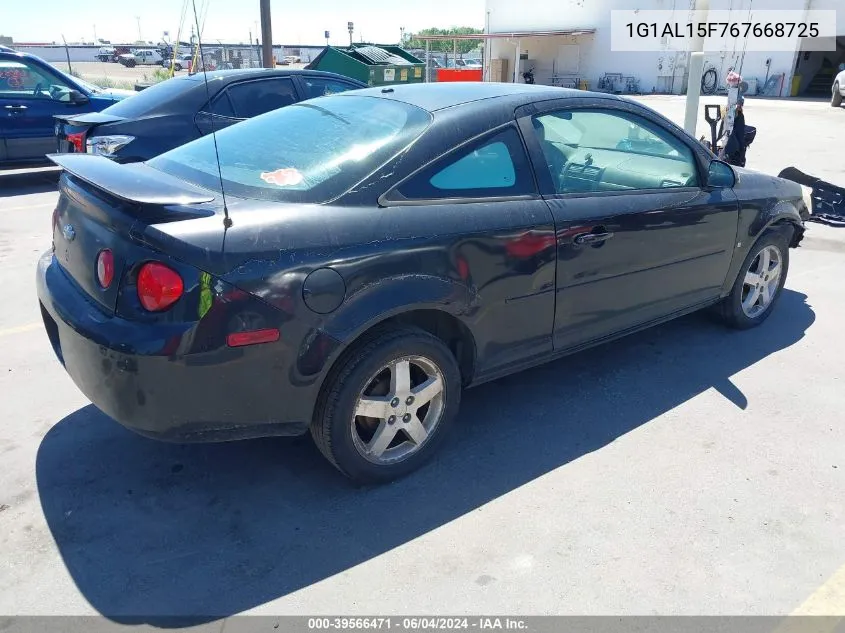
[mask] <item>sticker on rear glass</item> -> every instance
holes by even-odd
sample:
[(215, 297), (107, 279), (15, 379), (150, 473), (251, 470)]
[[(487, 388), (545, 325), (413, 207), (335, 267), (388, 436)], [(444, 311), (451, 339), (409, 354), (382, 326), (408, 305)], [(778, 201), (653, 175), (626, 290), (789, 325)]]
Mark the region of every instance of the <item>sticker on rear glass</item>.
[(260, 175), (261, 179), (269, 184), (274, 184), (278, 186), (291, 186), (300, 184), (304, 180), (304, 176), (296, 168), (283, 168), (268, 172), (262, 172)]

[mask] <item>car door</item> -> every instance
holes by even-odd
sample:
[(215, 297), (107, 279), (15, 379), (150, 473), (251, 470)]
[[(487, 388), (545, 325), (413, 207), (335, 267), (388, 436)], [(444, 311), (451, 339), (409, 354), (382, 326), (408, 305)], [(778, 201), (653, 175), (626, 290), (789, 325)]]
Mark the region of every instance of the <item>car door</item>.
[(706, 166), (688, 139), (639, 107), (615, 101), (568, 100), (545, 104), (519, 121), (529, 143), (543, 193), (555, 221), (558, 258), (556, 284), (554, 344), (560, 350), (578, 347), (707, 303), (719, 295), (732, 259), (738, 224), (738, 203), (732, 190), (705, 188)]
[(0, 156), (5, 161), (27, 161), (37, 159), (55, 150), (54, 125), (53, 114), (78, 114), (88, 110), (85, 104), (71, 102), (71, 86), (59, 76), (25, 58), (12, 59), (0, 59), (0, 136), (5, 146), (5, 157)]
[(427, 223), (443, 227), (444, 234), (429, 236), (435, 244), (439, 239), (450, 244), (450, 262), (434, 261), (420, 269), (429, 270), (454, 268), (461, 280), (477, 298), (478, 306), (465, 316), (471, 321), (477, 353), (477, 375), (491, 375), (552, 351), (555, 264), (554, 227), (550, 211), (538, 193), (522, 141), (516, 125), (512, 123), (489, 132), (439, 158), (399, 185), (382, 201), (385, 206), (398, 206), (390, 222), (419, 227), (421, 214), (426, 214)]
[(238, 122), (294, 103), (299, 100), (293, 81), (289, 76), (242, 81), (230, 85), (213, 98), (207, 106), (200, 111), (195, 119), (197, 126), (204, 135), (214, 130), (218, 130)]

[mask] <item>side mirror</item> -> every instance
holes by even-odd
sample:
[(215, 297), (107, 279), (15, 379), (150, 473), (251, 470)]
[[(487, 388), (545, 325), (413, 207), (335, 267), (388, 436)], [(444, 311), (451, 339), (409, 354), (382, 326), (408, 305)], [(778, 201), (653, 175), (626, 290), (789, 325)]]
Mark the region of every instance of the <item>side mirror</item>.
[(707, 178), (707, 187), (715, 189), (730, 188), (734, 186), (736, 181), (736, 176), (731, 166), (724, 162), (719, 160), (712, 160), (709, 166)]
[(845, 71), (845, 63), (841, 63), (838, 68), (839, 71)]
[(73, 104), (84, 104), (89, 102), (89, 98), (81, 92), (77, 90), (69, 90), (69, 102)]

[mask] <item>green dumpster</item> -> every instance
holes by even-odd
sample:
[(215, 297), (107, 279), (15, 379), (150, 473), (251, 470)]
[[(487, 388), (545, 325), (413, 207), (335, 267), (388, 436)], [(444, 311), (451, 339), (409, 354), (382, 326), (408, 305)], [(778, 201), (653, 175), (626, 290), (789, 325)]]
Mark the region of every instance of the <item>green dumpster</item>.
[(327, 46), (306, 68), (340, 74), (366, 83), (371, 86), (378, 86), (394, 84), (419, 83), (425, 81), (425, 63), (398, 46), (367, 44), (359, 44), (348, 47), (337, 47)]

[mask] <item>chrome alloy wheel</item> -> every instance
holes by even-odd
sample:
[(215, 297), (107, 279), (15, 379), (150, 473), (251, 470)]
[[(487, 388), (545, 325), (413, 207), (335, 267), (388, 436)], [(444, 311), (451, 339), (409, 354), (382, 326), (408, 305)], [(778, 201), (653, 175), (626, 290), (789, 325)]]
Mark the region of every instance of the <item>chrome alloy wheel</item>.
[(352, 420), (352, 438), (356, 449), (362, 457), (373, 463), (382, 465), (396, 462), (406, 458), (418, 451), (435, 431), (443, 416), (444, 408), (444, 379), (441, 371), (434, 362), (427, 358), (413, 355), (395, 359), (383, 367), (372, 376), (357, 399)]
[(745, 275), (743, 284), (741, 304), (744, 314), (750, 318), (755, 318), (769, 307), (777, 294), (782, 274), (782, 257), (779, 249), (771, 244), (762, 249), (755, 258)]

